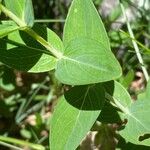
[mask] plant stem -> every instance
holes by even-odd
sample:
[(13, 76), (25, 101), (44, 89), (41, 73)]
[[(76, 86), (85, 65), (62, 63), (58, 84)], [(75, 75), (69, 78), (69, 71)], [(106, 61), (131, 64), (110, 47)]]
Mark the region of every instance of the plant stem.
[(16, 150), (23, 150), (23, 149), (10, 144), (0, 141), (0, 145), (10, 148)]
[(16, 24), (17, 24), (21, 27), (26, 27), (27, 25), (14, 14), (1, 4), (0, 5), (0, 10), (7, 16), (16, 22)]
[(1, 4), (0, 5), (0, 10), (7, 16), (15, 22), (18, 26), (22, 27), (22, 30), (26, 32), (28, 34), (38, 42), (42, 45), (48, 50), (52, 53), (53, 56), (57, 58), (61, 58), (62, 57), (62, 53), (59, 52), (48, 42), (34, 31), (34, 30), (27, 26), (28, 25), (24, 23), (26, 22), (24, 22), (14, 14), (10, 11), (4, 6)]
[(122, 30), (119, 31), (129, 38), (135, 41), (140, 47), (144, 49), (148, 52), (150, 52), (150, 49), (145, 46), (141, 43), (135, 39), (134, 39), (127, 33)]
[(131, 28), (131, 26), (129, 22), (128, 18), (125, 12), (125, 9), (122, 3), (120, 2), (121, 9), (124, 16), (126, 20), (127, 26), (130, 36), (131, 36), (133, 45), (138, 59), (141, 65), (142, 70), (146, 80), (148, 83), (149, 77), (149, 76), (145, 66), (144, 67), (144, 62), (142, 56), (141, 56), (139, 48), (136, 42), (134, 42), (136, 41), (132, 39), (135, 39), (134, 34)]
[(57, 23), (64, 23), (66, 21), (62, 19), (38, 19), (33, 22), (38, 23), (52, 23), (50, 22), (54, 23), (52, 22)]
[(39, 35), (32, 29), (28, 27), (24, 30), (26, 33), (27, 33), (33, 38), (46, 48), (48, 50), (52, 53), (52, 55), (56, 57), (57, 58), (61, 58), (62, 57), (62, 53), (58, 52), (52, 45), (49, 44), (51, 43), (49, 43)]
[(20, 140), (13, 138), (8, 137), (0, 136), (0, 141), (11, 143), (16, 144), (22, 146), (26, 146), (36, 150), (45, 150), (45, 149), (42, 145), (30, 143), (22, 140)]

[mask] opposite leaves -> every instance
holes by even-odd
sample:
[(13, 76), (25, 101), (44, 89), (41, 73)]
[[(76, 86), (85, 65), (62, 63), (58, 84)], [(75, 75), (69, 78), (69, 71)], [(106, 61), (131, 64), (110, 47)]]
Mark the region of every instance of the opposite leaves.
[[(60, 38), (55, 39), (56, 35), (52, 34), (50, 39), (49, 44), (41, 38), (32, 36), (45, 47), (50, 46), (48, 48), (51, 53), (55, 52), (57, 54), (61, 52), (61, 56), (54, 56), (58, 58), (54, 58), (53, 56), (46, 56), (52, 60), (49, 65), (51, 67), (48, 69), (42, 69), (47, 67), (47, 62), (40, 56), (44, 56), (39, 53), (38, 49), (31, 49), (30, 47), (29, 53), (23, 54), (25, 53), (21, 53), (21, 49), (24, 51), (27, 47), (24, 49), (20, 47), (7, 51), (3, 49), (0, 53), (4, 53), (5, 58), (2, 56), (1, 61), (10, 66), (20, 70), (26, 70), (32, 72), (39, 72), (48, 71), (55, 68), (56, 72), (55, 74), (57, 79), (61, 82), (65, 84), (74, 85), (82, 85), (91, 84), (113, 80), (121, 76), (121, 68), (110, 49), (110, 46), (108, 38), (102, 22), (93, 4), (92, 0), (73, 0), (65, 25), (63, 43), (65, 48), (63, 49), (54, 46), (62, 42), (58, 39)], [(32, 26), (34, 21), (32, 11), (32, 5), (31, 0), (16, 0), (13, 6), (10, 0), (5, 0), (6, 7), (14, 14), (16, 15), (17, 19), (14, 19), (14, 21), (18, 20), (28, 25), (28, 26)], [(20, 59), (14, 59), (18, 57), (29, 60), (29, 55), (33, 58), (32, 54), (33, 52), (35, 57), (36, 53), (36, 50), (38, 55), (35, 61), (29, 62), (29, 66), (25, 66), (27, 65), (25, 61), (21, 62), (18, 67), (17, 63)], [(31, 68), (35, 65), (37, 66), (35, 69)], [(32, 32), (27, 34), (32, 35)], [(2, 6), (4, 11), (6, 9)], [(42, 63), (42, 67), (39, 67), (37, 65), (41, 66)], [(14, 58), (12, 58), (14, 53)], [(6, 14), (9, 16), (9, 13)], [(7, 61), (4, 60), (7, 58)], [(54, 63), (55, 60), (56, 66)], [(14, 18), (10, 16), (10, 18)], [(28, 42), (30, 42), (27, 38)], [(33, 47), (37, 45), (33, 45)]]

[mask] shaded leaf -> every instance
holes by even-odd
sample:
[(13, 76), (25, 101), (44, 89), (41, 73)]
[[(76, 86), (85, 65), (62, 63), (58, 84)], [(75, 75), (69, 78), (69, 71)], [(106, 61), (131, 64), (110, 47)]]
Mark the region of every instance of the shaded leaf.
[(10, 69), (8, 68), (4, 68), (4, 72), (3, 73), (0, 77), (0, 88), (4, 89), (8, 91), (11, 91), (15, 89), (15, 76), (14, 72)]
[(16, 25), (4, 24), (0, 24), (0, 38), (7, 36), (8, 34), (15, 31), (19, 29), (20, 28)]
[[(14, 32), (10, 34), (9, 33), (8, 39), (1, 39), (3, 42), (3, 47), (0, 48), (0, 61), (9, 66), (19, 70), (31, 72), (42, 72), (49, 71), (55, 68), (56, 63), (57, 59), (53, 57), (49, 51), (48, 51), (42, 46), (28, 35), (24, 32), (20, 32), (22, 31), (18, 32)], [(54, 47), (60, 50), (63, 50), (63, 45), (61, 41), (57, 35), (49, 29), (42, 26), (36, 25), (34, 28), (35, 31), (44, 38), (49, 41), (49, 39), (54, 46)]]
[(128, 142), (124, 141), (126, 140), (122, 138), (121, 137), (118, 143), (117, 148), (116, 150), (150, 150), (150, 146), (138, 145)]
[(103, 123), (121, 123), (121, 119), (119, 113), (118, 114), (118, 109), (117, 109), (109, 103), (107, 102), (106, 101), (104, 106), (105, 107), (103, 107), (99, 117), (98, 118), (99, 121)]
[(98, 84), (94, 86), (78, 86), (73, 88), (66, 93), (64, 97), (61, 98), (55, 109), (51, 122), (50, 144), (50, 149), (53, 150), (73, 150), (77, 148), (77, 147), (90, 129), (96, 120), (101, 111), (101, 109), (104, 103), (105, 97), (104, 93), (105, 93), (103, 88), (101, 84)]
[(100, 121), (104, 123), (122, 123), (121, 117), (118, 111), (119, 111), (119, 109), (115, 107), (111, 104), (108, 102), (112, 99), (115, 99), (120, 103), (126, 106), (130, 106), (131, 102), (131, 100), (130, 96), (124, 87), (119, 83), (115, 81), (112, 81), (104, 83), (104, 85), (106, 92), (106, 99), (109, 101), (106, 101), (101, 113), (98, 119)]

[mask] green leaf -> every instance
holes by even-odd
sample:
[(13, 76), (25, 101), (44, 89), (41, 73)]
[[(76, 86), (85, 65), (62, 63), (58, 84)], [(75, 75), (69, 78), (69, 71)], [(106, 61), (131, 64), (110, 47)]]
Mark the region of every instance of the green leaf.
[(66, 22), (64, 32), (64, 44), (65, 48), (64, 55), (58, 62), (56, 71), (56, 75), (57, 79), (66, 84), (77, 85), (81, 85), (97, 83), (112, 80), (120, 77), (121, 73), (121, 68), (118, 62), (110, 50), (110, 46), (108, 38), (102, 22), (91, 0), (73, 0)]
[(150, 98), (150, 81), (149, 79), (146, 89), (146, 97), (148, 101)]
[(109, 102), (112, 99), (116, 99), (118, 102), (127, 107), (128, 105), (129, 107), (131, 103), (131, 99), (130, 96), (124, 87), (119, 83), (115, 81), (112, 81), (104, 83), (104, 85), (106, 93), (106, 98), (108, 101), (106, 101), (101, 113), (100, 114), (99, 118), (97, 119), (101, 122), (106, 123), (121, 123), (122, 121), (119, 113), (117, 108), (115, 107)]
[(117, 146), (118, 148), (115, 150), (150, 150), (150, 146), (138, 145), (128, 142), (125, 141), (125, 139), (121, 138), (120, 139)]
[(31, 139), (32, 137), (32, 135), (30, 131), (26, 129), (21, 129), (20, 132), (21, 136), (26, 139)]
[(126, 76), (122, 77), (122, 81), (121, 82), (122, 84), (126, 89), (130, 87), (129, 86), (133, 80), (134, 78), (134, 71), (132, 70), (130, 70), (127, 74)]
[(26, 24), (29, 26), (33, 26), (34, 22), (34, 15), (33, 11), (32, 0), (17, 0), (13, 1), (13, 5), (12, 2), (12, 0), (4, 0), (5, 2), (6, 7), (19, 18)]
[(119, 83), (116, 81), (114, 83), (114, 89), (113, 98), (119, 102), (120, 104), (126, 107), (129, 107), (131, 105), (132, 101), (130, 96), (126, 89)]
[(108, 102), (105, 102), (105, 103), (104, 107), (103, 107), (99, 117), (98, 116), (98, 121), (102, 122), (103, 123), (112, 123), (110, 124), (115, 123), (121, 123), (122, 121), (119, 114), (117, 109)]
[[(1, 39), (2, 45), (2, 46), (0, 49), (0, 61), (8, 66), (22, 71), (35, 72), (42, 72), (49, 71), (55, 68), (57, 59), (52, 56), (51, 55), (49, 51), (48, 51), (42, 46), (28, 35), (24, 32), (19, 31), (9, 34), (8, 39)], [(44, 38), (52, 43), (54, 47), (60, 50), (63, 50), (63, 45), (61, 41), (57, 35), (49, 29), (46, 29), (46, 28), (42, 26), (36, 25), (34, 28), (35, 31)]]
[(13, 91), (15, 88), (15, 78), (16, 78), (14, 73), (11, 69), (7, 68), (4, 68), (4, 72), (3, 73), (0, 77), (0, 88), (1, 88), (7, 91)]
[(90, 129), (96, 120), (101, 111), (101, 109), (104, 103), (105, 97), (105, 92), (101, 84), (96, 84), (98, 85), (88, 86), (80, 86), (74, 87), (65, 94), (65, 97), (62, 97), (56, 107), (51, 121), (51, 127), (50, 132), (51, 130), (50, 137), (50, 149), (53, 150), (73, 150), (77, 148), (77, 147)]
[(6, 24), (0, 24), (0, 38), (4, 37), (11, 33), (12, 32), (13, 32), (19, 29), (20, 28), (16, 25)]
[[(127, 124), (124, 129), (120, 131), (121, 136), (123, 136), (126, 140), (131, 142), (135, 144), (138, 144), (150, 146), (150, 121), (149, 117), (150, 111), (150, 102), (146, 100), (137, 100), (136, 102), (131, 105), (128, 109), (126, 109), (125, 115), (122, 116), (128, 120)], [(147, 135), (148, 137), (149, 138), (144, 140), (144, 137), (145, 139)]]
[(138, 100), (143, 100), (144, 99), (149, 101), (150, 97), (150, 80), (149, 80), (146, 87), (146, 90), (138, 95)]
[(97, 41), (101, 43), (105, 46), (107, 50), (110, 49), (110, 45), (107, 34), (101, 19), (92, 1), (93, 0), (73, 0), (72, 4), (69, 11), (66, 21), (64, 29), (64, 33), (63, 40), (65, 47), (74, 39), (81, 37), (89, 38)]
[(73, 85), (81, 85), (97, 83), (111, 80), (115, 78), (120, 76), (121, 75), (117, 73), (120, 72), (120, 67), (118, 67), (118, 63), (115, 59), (114, 55), (108, 51), (106, 49), (103, 45), (96, 41), (91, 39), (83, 38), (77, 38), (70, 42), (70, 44), (66, 48), (64, 53), (64, 57), (58, 61), (56, 72), (56, 77), (63, 83)]
[(127, 124), (126, 124), (124, 129), (119, 132), (126, 140), (135, 144), (145, 145), (150, 146), (150, 140), (148, 139), (150, 136), (150, 121), (149, 117), (150, 111), (150, 101), (149, 101), (145, 99), (141, 100), (137, 100), (137, 101), (133, 103), (130, 101), (124, 98), (124, 95), (120, 92), (118, 90), (117, 94), (118, 92), (120, 96), (120, 98), (115, 96), (114, 99), (116, 105), (124, 112), (120, 114), (122, 119), (127, 119)]

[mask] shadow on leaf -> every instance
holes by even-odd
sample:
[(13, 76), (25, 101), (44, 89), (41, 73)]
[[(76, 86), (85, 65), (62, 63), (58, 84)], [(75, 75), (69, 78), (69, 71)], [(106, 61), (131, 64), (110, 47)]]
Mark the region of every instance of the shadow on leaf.
[(76, 108), (80, 110), (101, 110), (104, 104), (105, 100), (105, 91), (101, 83), (93, 85), (77, 86), (76, 86), (71, 89), (65, 93), (65, 98), (68, 103)]

